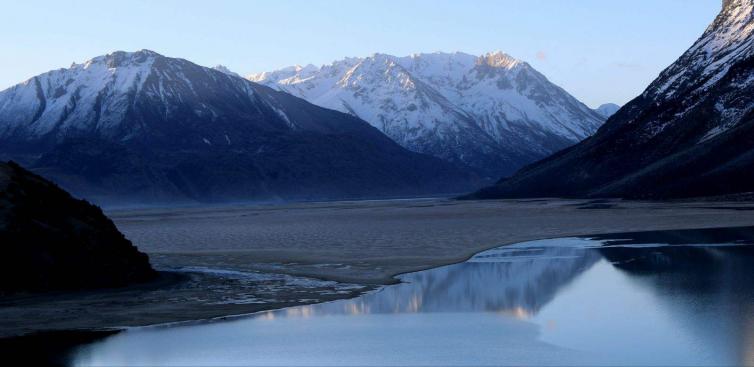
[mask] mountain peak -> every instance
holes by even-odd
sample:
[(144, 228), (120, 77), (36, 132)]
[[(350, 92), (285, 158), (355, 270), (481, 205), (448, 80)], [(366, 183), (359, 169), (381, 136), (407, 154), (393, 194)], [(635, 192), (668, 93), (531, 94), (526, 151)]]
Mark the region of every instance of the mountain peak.
[(316, 66), (312, 64), (308, 64), (304, 66), (300, 65), (297, 65), (295, 66), (295, 70), (300, 72), (303, 71), (309, 71), (318, 69), (317, 66)]
[[(754, 1), (750, 0), (723, 0), (723, 8), (715, 20), (705, 33), (722, 29), (726, 31), (725, 33), (732, 33), (732, 31), (742, 31), (747, 35), (751, 33), (751, 29), (745, 26), (750, 23), (754, 15), (752, 13), (754, 9)], [(746, 35), (741, 35), (738, 39), (744, 38), (742, 37)]]
[(239, 74), (232, 71), (224, 65), (219, 64), (211, 68), (215, 70), (216, 70), (228, 75), (239, 77), (241, 77)]
[(478, 64), (483, 65), (500, 68), (511, 69), (523, 63), (523, 62), (503, 52), (499, 51), (487, 53), (479, 57)]
[(396, 56), (395, 58), (395, 56), (383, 53), (373, 53), (373, 54), (363, 60), (362, 61), (362, 62), (370, 60), (370, 61), (387, 64), (395, 63)]
[(137, 51), (125, 51), (119, 50), (103, 56), (106, 58), (119, 58), (136, 59), (147, 58), (164, 57), (164, 56), (154, 51), (146, 49), (142, 49)]
[(336, 61), (311, 73), (303, 73), (294, 69), (286, 69), (253, 75), (249, 79), (292, 94), (324, 107), (355, 115), (370, 123), (406, 148), (470, 166), (491, 177), (506, 175), (526, 164), (581, 140), (592, 134), (603, 123), (603, 118), (522, 62), (502, 52), (494, 52), (479, 56), (462, 53), (414, 53), (405, 58), (376, 52), (368, 57)]
[(529, 166), (491, 188), (479, 192), (478, 197), (574, 197), (581, 196), (604, 197), (658, 198), (720, 195), (749, 192), (754, 190), (754, 144), (751, 139), (754, 134), (754, 96), (754, 63), (754, 0), (726, 0), (720, 13), (691, 48), (660, 74), (644, 92), (613, 115), (597, 133), (573, 148)]
[(117, 57), (136, 58), (145, 57), (162, 57), (164, 56), (152, 50), (146, 49), (142, 49), (135, 51), (130, 51), (116, 50), (109, 54), (103, 55), (104, 57), (108, 57), (112, 58)]
[(472, 55), (459, 51), (451, 52), (436, 51), (427, 53), (423, 52), (415, 53), (410, 54), (408, 57), (416, 59), (417, 58), (423, 58), (436, 56), (443, 57), (467, 57)]
[[(724, 7), (717, 17), (690, 49), (680, 57), (678, 61), (663, 71), (659, 78), (645, 91), (645, 96), (662, 99), (682, 95), (691, 96), (696, 91), (702, 91), (717, 82), (730, 70), (731, 60), (741, 59), (754, 54), (754, 0), (729, 0), (724, 3)], [(692, 82), (698, 81), (698, 76), (702, 76), (707, 81), (698, 85)]]
[(80, 195), (94, 196), (104, 200), (226, 200), (266, 198), (299, 199), (418, 195), (468, 190), (476, 181), (476, 175), (456, 165), (405, 150), (365, 122), (346, 114), (321, 108), (295, 97), (179, 58), (161, 57), (156, 53), (143, 51), (129, 53), (120, 51), (92, 59), (87, 64), (52, 71), (33, 77), (26, 85), (17, 85), (0, 93), (0, 147), (9, 158), (24, 159), (33, 167), (44, 167), (48, 175)]
[(621, 106), (617, 104), (613, 103), (604, 103), (594, 110), (606, 119), (610, 117), (614, 114), (619, 110)]
[(79, 67), (88, 68), (95, 64), (104, 64), (109, 68), (115, 68), (138, 65), (148, 63), (152, 63), (156, 58), (165, 57), (153, 51), (144, 49), (135, 52), (117, 51), (90, 59), (82, 64), (75, 64), (71, 66), (74, 67), (81, 66)]
[[(151, 50), (140, 50), (135, 52), (117, 51), (90, 59), (83, 63), (74, 63), (71, 67), (54, 70), (38, 75), (22, 83), (0, 92), (0, 114), (0, 137), (15, 130), (39, 137), (55, 132), (64, 137), (71, 131), (99, 130), (114, 134), (121, 127), (121, 123), (134, 107), (137, 98), (155, 98), (161, 107), (167, 106), (174, 97), (184, 101), (188, 98), (197, 98), (197, 75), (216, 74), (208, 69), (182, 59), (165, 57)], [(252, 93), (247, 87), (244, 94)], [(242, 79), (237, 84), (246, 85)], [(164, 111), (169, 115), (172, 111)]]
[(747, 0), (722, 0), (722, 8), (724, 9), (741, 5), (742, 1), (743, 2)]

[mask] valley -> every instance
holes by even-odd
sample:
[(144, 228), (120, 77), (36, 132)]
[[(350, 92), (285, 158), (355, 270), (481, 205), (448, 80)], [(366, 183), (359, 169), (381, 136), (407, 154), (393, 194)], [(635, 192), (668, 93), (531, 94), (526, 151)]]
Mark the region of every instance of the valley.
[(440, 199), (307, 203), (283, 205), (238, 206), (132, 210), (108, 212), (120, 230), (149, 256), (154, 267), (164, 275), (157, 283), (118, 290), (50, 295), (32, 295), (2, 298), (0, 325), (5, 337), (45, 330), (115, 328), (214, 318), (351, 297), (396, 281), (395, 275), (461, 262), (478, 252), (507, 244), (539, 239), (634, 231), (754, 226), (754, 206), (747, 202), (654, 202), (561, 200), (457, 201)]
[(116, 11), (93, 2), (91, 6), (7, 4), (8, 61), (0, 59), (0, 78), (8, 87), (0, 92), (0, 362), (21, 364), (78, 366), (349, 365), (558, 365), (754, 365), (754, 102), (754, 0), (725, 0), (709, 8), (709, 2), (598, 2), (486, 2), (484, 6), (419, 0), (412, 2), (288, 2), (148, 3), (129, 3)]

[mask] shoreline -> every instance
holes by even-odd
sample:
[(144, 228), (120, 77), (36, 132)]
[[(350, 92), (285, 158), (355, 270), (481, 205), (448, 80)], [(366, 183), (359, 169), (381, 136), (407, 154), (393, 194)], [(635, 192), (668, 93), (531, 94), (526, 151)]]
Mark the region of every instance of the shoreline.
[[(264, 206), (240, 207), (232, 209), (207, 207), (183, 212), (170, 210), (126, 211), (109, 213), (120, 229), (154, 259), (170, 264), (212, 264), (364, 284), (393, 284), (395, 275), (465, 260), (478, 251), (515, 242), (593, 233), (598, 234), (647, 230), (707, 228), (754, 225), (754, 213), (749, 213), (754, 203), (737, 201), (640, 202), (616, 200), (563, 200), (559, 199), (464, 201), (419, 199), (411, 201), (300, 203), (271, 207)], [(195, 234), (193, 224), (202, 225), (211, 221), (209, 233)], [(343, 265), (337, 268), (326, 264)]]
[[(35, 363), (52, 364), (65, 364), (77, 347), (94, 342), (131, 329), (146, 328), (180, 327), (230, 321), (249, 317), (265, 312), (281, 310), (303, 306), (299, 304), (279, 307), (272, 306), (255, 311), (237, 314), (231, 314), (197, 319), (160, 322), (146, 325), (103, 328), (60, 330), (45, 331), (9, 337), (0, 337), (0, 353), (7, 357), (15, 358), (25, 358)], [(659, 230), (602, 234), (586, 234), (565, 237), (589, 238), (599, 240), (609, 240), (628, 243), (654, 241), (671, 245), (707, 244), (738, 241), (742, 238), (751, 238), (747, 244), (754, 244), (754, 226), (724, 227), (693, 229)], [(186, 279), (183, 273), (160, 273), (165, 279), (135, 286), (141, 288), (159, 287), (159, 283), (181, 282)], [(357, 298), (369, 293), (378, 292), (391, 284), (377, 287), (340, 298), (313, 302), (309, 304), (322, 304)], [(451, 264), (440, 265), (435, 268), (462, 263), (468, 259)], [(399, 277), (404, 274), (396, 274), (396, 284), (400, 283)], [(506, 244), (491, 248), (491, 249), (511, 245)], [(481, 250), (470, 257), (487, 250)], [(43, 353), (38, 352), (43, 349), (47, 351)]]
[[(569, 201), (544, 199), (533, 201), (454, 202), (421, 199), (414, 201), (355, 203), (298, 204), (293, 207), (238, 208), (229, 212), (225, 209), (201, 208), (201, 213), (178, 211), (166, 216), (158, 213), (120, 212), (114, 215), (117, 224), (141, 249), (147, 252), (160, 269), (182, 267), (198, 267), (254, 274), (276, 274), (272, 279), (229, 279), (211, 274), (183, 272), (178, 275), (189, 278), (179, 284), (143, 285), (110, 291), (70, 295), (30, 296), (10, 302), (5, 298), (0, 305), (0, 325), (5, 338), (47, 331), (116, 328), (224, 318), (283, 308), (356, 297), (384, 286), (397, 283), (399, 275), (464, 262), (481, 251), (514, 243), (551, 238), (589, 236), (642, 231), (741, 227), (754, 226), (754, 211), (740, 207), (754, 208), (754, 203), (733, 202), (649, 203), (614, 201), (600, 201), (599, 208), (579, 209), (596, 205), (592, 200)], [(250, 237), (240, 239), (245, 248), (210, 248), (201, 253), (191, 253), (195, 244), (179, 240), (184, 251), (165, 252), (163, 245), (173, 243), (184, 225), (195, 229), (197, 222), (221, 227), (224, 231), (236, 231), (235, 227), (227, 228), (226, 223), (240, 220), (241, 225), (252, 227), (248, 232)], [(310, 261), (304, 262), (287, 252), (269, 252), (256, 229), (275, 224), (271, 237), (283, 236), (282, 242), (292, 245), (293, 255), (310, 257)], [(309, 237), (309, 231), (317, 232), (324, 221), (331, 227), (336, 226), (335, 236), (343, 240), (335, 243), (331, 236)], [(314, 283), (285, 287), (287, 276), (305, 277)], [(397, 229), (368, 233), (358, 232), (362, 221), (374, 226)], [(156, 237), (143, 236), (154, 232), (154, 224), (166, 224), (169, 228)], [(575, 216), (577, 225), (551, 224), (563, 218)], [(305, 241), (294, 241), (302, 226), (306, 231)], [(259, 303), (242, 303), (250, 296), (260, 298)], [(343, 281), (359, 287), (339, 289)], [(424, 241), (414, 241), (409, 236), (419, 234)], [(464, 242), (447, 234), (467, 236)], [(398, 239), (387, 242), (376, 235)], [(289, 218), (289, 223), (280, 223), (281, 218)], [(500, 231), (486, 231), (491, 225)], [(413, 223), (402, 224), (408, 217)], [(496, 239), (484, 242), (481, 237)]]

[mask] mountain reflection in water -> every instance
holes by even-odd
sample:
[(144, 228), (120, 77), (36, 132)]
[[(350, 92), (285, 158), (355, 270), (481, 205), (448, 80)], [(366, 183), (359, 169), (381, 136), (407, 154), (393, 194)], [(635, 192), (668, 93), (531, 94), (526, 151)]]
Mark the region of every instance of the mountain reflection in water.
[[(334, 314), (371, 314), (434, 312), (496, 312), (524, 318), (536, 313), (556, 295), (559, 290), (593, 265), (601, 258), (597, 251), (586, 251), (578, 247), (524, 247), (510, 246), (484, 252), (475, 256), (466, 262), (401, 276), (402, 284), (383, 288), (379, 291), (352, 300), (306, 306), (287, 310), (286, 316), (298, 315), (307, 316)], [(578, 239), (566, 239), (570, 243), (584, 242)]]
[(741, 241), (752, 237), (738, 233), (718, 242), (704, 231), (698, 236), (682, 231), (677, 234), (660, 233), (655, 237), (631, 234), (591, 238), (570, 238), (536, 241), (488, 250), (462, 263), (399, 276), (402, 283), (353, 299), (266, 312), (231, 321), (172, 327), (136, 328), (79, 349), (75, 354), (74, 365), (201, 365), (206, 364), (239, 365), (513, 365), (735, 365), (754, 364), (754, 247)]

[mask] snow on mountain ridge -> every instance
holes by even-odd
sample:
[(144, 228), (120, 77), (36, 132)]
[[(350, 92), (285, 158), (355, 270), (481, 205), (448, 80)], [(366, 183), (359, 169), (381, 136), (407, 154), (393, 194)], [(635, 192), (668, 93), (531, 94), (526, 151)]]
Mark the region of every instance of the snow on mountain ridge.
[(646, 90), (654, 96), (661, 96), (665, 98), (669, 98), (689, 87), (688, 82), (697, 80), (700, 76), (707, 80), (701, 88), (707, 88), (726, 74), (732, 60), (752, 55), (754, 49), (751, 35), (754, 30), (754, 3), (750, 0), (731, 0), (723, 4), (724, 8), (718, 16), (691, 48), (682, 55), (679, 61), (664, 71), (658, 79), (665, 83)]
[(719, 14), (690, 48), (654, 80), (643, 93), (626, 104), (592, 137), (561, 153), (534, 164), (492, 187), (478, 192), (474, 197), (504, 198), (519, 197), (621, 197), (647, 199), (712, 196), (754, 192), (754, 117), (754, 0), (728, 0)]
[(241, 77), (242, 76), (237, 73), (230, 70), (230, 69), (223, 65), (217, 65), (211, 68), (229, 75), (237, 77)]
[[(140, 126), (122, 126), (124, 118), (134, 106), (138, 95), (149, 96), (155, 103), (150, 107), (162, 110), (162, 114), (171, 114), (175, 106), (168, 101), (172, 98), (182, 99), (187, 95), (181, 94), (187, 92), (198, 98), (200, 93), (192, 83), (192, 78), (184, 74), (186, 66), (195, 65), (183, 59), (168, 58), (150, 50), (132, 52), (119, 51), (93, 58), (82, 63), (74, 63), (69, 67), (46, 72), (0, 92), (0, 137), (6, 137), (16, 133), (41, 137), (53, 133), (61, 137), (95, 130), (103, 136), (122, 136), (126, 139)], [(248, 99), (253, 93), (250, 83), (242, 78), (233, 78), (238, 88)], [(231, 75), (217, 70), (195, 66), (202, 72), (213, 78)], [(212, 108), (204, 104), (194, 106), (194, 114), (214, 115)], [(148, 80), (154, 81), (147, 85)]]
[(603, 121), (602, 117), (553, 84), (528, 64), (499, 51), (477, 56), (461, 53), (420, 53), (402, 57), (378, 53), (362, 58), (349, 58), (324, 65), (316, 70), (309, 66), (305, 72), (293, 67), (251, 75), (249, 79), (295, 95), (321, 106), (353, 114), (367, 121), (407, 148), (476, 167), (492, 175), (509, 173), (522, 165), (579, 141), (592, 134)]
[(150, 52), (118, 52), (39, 75), (0, 93), (0, 143), (2, 156), (37, 169), (80, 197), (146, 202), (153, 200), (179, 200), (323, 199), (407, 196), (462, 192), (477, 185), (479, 175), (439, 159), (411, 152), (401, 147), (367, 123), (350, 115), (322, 108), (288, 94), (183, 59), (166, 57)]
[(519, 65), (523, 63), (523, 62), (508, 55), (500, 51), (488, 53), (482, 56), (478, 59), (478, 63), (490, 66), (508, 69), (512, 69)]
[(16, 128), (25, 122), (21, 120), (28, 115), (29, 109), (33, 110), (32, 132), (37, 135), (43, 135), (57, 128), (64, 129), (72, 128), (74, 124), (97, 124), (97, 128), (105, 128), (116, 123), (126, 110), (128, 100), (122, 98), (113, 100), (100, 108), (119, 112), (100, 119), (98, 108), (77, 108), (77, 106), (96, 106), (102, 94), (118, 94), (126, 96), (139, 92), (150, 74), (155, 59), (160, 54), (147, 50), (130, 53), (119, 51), (108, 55), (96, 57), (80, 64), (73, 64), (70, 68), (54, 70), (35, 77), (0, 93), (0, 114), (10, 119), (9, 123), (1, 124), (7, 130)]
[[(658, 78), (645, 90), (641, 97), (655, 100), (659, 103), (678, 100), (671, 114), (676, 117), (682, 117), (692, 111), (705, 100), (711, 88), (715, 87), (723, 78), (727, 78), (732, 68), (743, 60), (754, 57), (754, 0), (731, 0), (723, 3), (723, 9), (698, 40), (674, 63), (662, 72)], [(740, 119), (752, 110), (754, 106), (743, 103), (741, 99), (731, 99), (726, 94), (714, 101), (724, 121), (719, 123), (710, 122), (710, 127), (706, 134), (698, 142), (704, 142), (737, 125)], [(643, 139), (648, 140), (663, 132), (674, 119), (662, 117), (645, 125)], [(734, 83), (739, 89), (743, 89), (748, 85), (754, 84), (754, 74), (749, 73), (738, 77)], [(634, 123), (628, 120), (627, 124)]]

